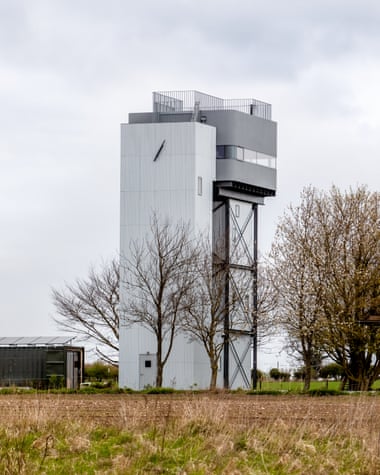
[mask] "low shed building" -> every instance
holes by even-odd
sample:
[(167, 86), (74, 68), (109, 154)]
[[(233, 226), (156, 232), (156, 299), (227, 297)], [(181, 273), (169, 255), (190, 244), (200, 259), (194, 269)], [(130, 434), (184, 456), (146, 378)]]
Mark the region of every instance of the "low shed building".
[(51, 387), (64, 387), (72, 389), (78, 388), (83, 379), (84, 371), (84, 348), (71, 345), (73, 337), (6, 337), (0, 338), (0, 386), (4, 387), (13, 386), (24, 386), (45, 389)]

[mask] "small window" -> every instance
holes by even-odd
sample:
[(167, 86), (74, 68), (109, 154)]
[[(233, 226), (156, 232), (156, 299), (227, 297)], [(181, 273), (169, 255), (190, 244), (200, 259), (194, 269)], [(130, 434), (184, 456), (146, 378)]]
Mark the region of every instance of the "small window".
[(226, 145), (225, 148), (225, 158), (230, 159), (236, 159), (237, 157), (236, 146)]
[(244, 158), (244, 148), (237, 146), (236, 149), (236, 159), (238, 160), (242, 160), (243, 162)]
[(202, 196), (202, 177), (199, 176), (198, 178), (197, 185), (197, 194), (200, 196)]
[(235, 216), (238, 217), (240, 216), (240, 205), (236, 204), (235, 207)]
[(216, 158), (219, 159), (224, 159), (225, 157), (225, 147), (222, 145), (217, 145), (216, 148)]
[(152, 364), (151, 360), (145, 360), (145, 368), (151, 368)]
[(257, 152), (249, 149), (244, 149), (244, 160), (251, 163), (257, 163)]

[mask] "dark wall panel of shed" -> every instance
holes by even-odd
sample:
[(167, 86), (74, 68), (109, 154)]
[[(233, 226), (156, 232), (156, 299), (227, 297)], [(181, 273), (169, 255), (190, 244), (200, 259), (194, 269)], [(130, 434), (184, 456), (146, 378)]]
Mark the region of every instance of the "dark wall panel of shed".
[(84, 368), (84, 349), (72, 347), (48, 347), (0, 346), (0, 386), (31, 386), (40, 388), (55, 387), (59, 387), (78, 388), (81, 382)]
[(46, 358), (46, 350), (43, 348), (27, 348), (20, 350), (20, 348), (0, 348), (0, 381), (1, 385), (32, 385), (33, 382), (43, 381), (46, 376), (45, 374)]

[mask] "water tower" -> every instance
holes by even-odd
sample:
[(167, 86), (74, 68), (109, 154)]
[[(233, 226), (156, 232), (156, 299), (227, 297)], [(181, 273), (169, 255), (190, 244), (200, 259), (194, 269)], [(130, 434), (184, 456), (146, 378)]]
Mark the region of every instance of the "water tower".
[[(131, 241), (142, 240), (149, 233), (152, 213), (156, 212), (174, 223), (179, 221), (190, 222), (193, 229), (207, 234), (214, 248), (218, 242), (218, 253), (229, 270), (225, 285), (225, 300), (229, 299), (232, 292), (238, 292), (240, 311), (250, 314), (250, 326), (244, 330), (233, 328), (231, 315), (226, 312), (224, 323), (224, 348), (217, 384), (226, 388), (248, 387), (255, 383), (257, 359), (257, 248), (258, 206), (263, 205), (266, 197), (275, 196), (276, 189), (277, 124), (271, 120), (271, 105), (254, 99), (223, 99), (195, 91), (153, 92), (153, 112), (129, 113), (129, 123), (121, 125), (121, 255), (128, 259)], [(120, 328), (119, 386), (138, 389), (155, 383), (155, 341), (152, 334), (139, 324), (125, 326), (122, 321)], [(201, 345), (195, 341), (189, 342), (187, 336), (178, 334), (164, 373), (164, 385), (187, 389), (191, 387), (206, 388), (209, 383), (209, 361)], [(243, 272), (246, 276), (244, 288), (236, 288), (235, 283)], [(122, 305), (128, 297), (122, 287), (120, 297)], [(219, 248), (220, 242), (224, 243), (222, 253)]]

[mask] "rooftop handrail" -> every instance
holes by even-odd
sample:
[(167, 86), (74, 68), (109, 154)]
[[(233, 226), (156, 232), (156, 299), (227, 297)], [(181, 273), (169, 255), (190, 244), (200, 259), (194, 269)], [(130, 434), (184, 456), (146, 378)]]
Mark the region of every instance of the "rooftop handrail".
[(192, 112), (197, 108), (204, 111), (211, 110), (235, 110), (269, 120), (271, 120), (271, 104), (251, 98), (245, 99), (224, 99), (193, 90), (186, 91), (167, 91), (153, 92), (153, 112), (163, 113), (178, 112)]

